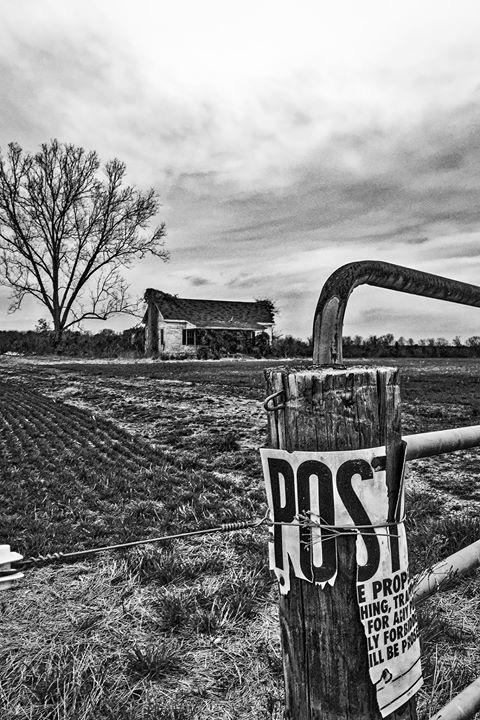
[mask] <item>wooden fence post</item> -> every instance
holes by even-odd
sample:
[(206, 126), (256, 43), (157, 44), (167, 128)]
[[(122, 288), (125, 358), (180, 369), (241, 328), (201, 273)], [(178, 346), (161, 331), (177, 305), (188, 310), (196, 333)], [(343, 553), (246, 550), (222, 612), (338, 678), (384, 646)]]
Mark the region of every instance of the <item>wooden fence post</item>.
[[(326, 585), (325, 589), (290, 575), (290, 592), (279, 597), (279, 608), (286, 693), (286, 720), (381, 720), (375, 690), (368, 673), (367, 642), (360, 618), (356, 595), (356, 554), (354, 537), (340, 536), (338, 540), (338, 574), (334, 586)], [(391, 368), (373, 368), (327, 369), (314, 366), (308, 370), (272, 369), (265, 372), (268, 395), (283, 392), (276, 400), (280, 408), (268, 413), (270, 447), (291, 451), (350, 450), (386, 445), (387, 481), (391, 503), (392, 521), (399, 474), (395, 470), (401, 450), (400, 401), (397, 369)], [(392, 720), (416, 720), (415, 698), (387, 717)]]

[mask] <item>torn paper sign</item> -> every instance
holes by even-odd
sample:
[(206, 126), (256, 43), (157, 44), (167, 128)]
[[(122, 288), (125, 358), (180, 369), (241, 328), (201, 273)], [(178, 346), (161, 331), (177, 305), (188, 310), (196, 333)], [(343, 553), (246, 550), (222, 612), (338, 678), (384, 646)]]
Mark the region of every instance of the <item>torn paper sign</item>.
[[(411, 601), (406, 537), (402, 522), (387, 525), (389, 507), (385, 471), (385, 447), (379, 447), (354, 451), (310, 452), (262, 449), (261, 454), (271, 521), (270, 567), (276, 574), (282, 594), (287, 594), (290, 587), (290, 571), (298, 578), (321, 586), (334, 585), (337, 573), (336, 534), (343, 528), (357, 528), (356, 552), (357, 564), (357, 602), (367, 641), (370, 679), (375, 686), (382, 716), (388, 715), (407, 701), (422, 685), (419, 641), (415, 614)], [(403, 517), (403, 485), (399, 496), (396, 519)]]
[(371, 680), (375, 685), (378, 704), (383, 717), (390, 714), (400, 707), (417, 692), (423, 683), (420, 659), (420, 648), (416, 615), (412, 601), (411, 583), (409, 579), (407, 547), (404, 524), (396, 525), (395, 531), (398, 535), (399, 569), (396, 573), (391, 571), (389, 538), (384, 536), (378, 538), (380, 546), (380, 560), (378, 569), (374, 576), (365, 582), (357, 582), (357, 597), (360, 615), (367, 640), (369, 672)]
[[(337, 560), (335, 532), (319, 525), (353, 527), (385, 523), (388, 509), (388, 502), (385, 475), (385, 447), (353, 451), (321, 452), (288, 452), (283, 450), (260, 449), (271, 519), (275, 523), (271, 528), (273, 539), (270, 549), (270, 565), (279, 580), (281, 593), (286, 594), (290, 587), (289, 568), (291, 563), (296, 577), (322, 585), (334, 584), (337, 572)], [(359, 580), (366, 580), (377, 572), (380, 557), (378, 538), (371, 528), (360, 542), (361, 564), (359, 568)], [(396, 561), (398, 553), (392, 554), (393, 570), (397, 570)]]

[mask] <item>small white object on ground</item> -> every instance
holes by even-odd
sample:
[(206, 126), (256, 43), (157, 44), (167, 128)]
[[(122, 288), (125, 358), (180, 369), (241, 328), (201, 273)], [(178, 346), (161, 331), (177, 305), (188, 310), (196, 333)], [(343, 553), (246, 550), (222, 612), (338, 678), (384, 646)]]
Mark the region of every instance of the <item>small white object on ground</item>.
[(11, 545), (0, 545), (0, 591), (8, 589), (15, 585), (17, 581), (24, 577), (23, 573), (11, 568), (11, 563), (23, 559), (22, 555), (16, 552), (12, 552), (10, 546)]

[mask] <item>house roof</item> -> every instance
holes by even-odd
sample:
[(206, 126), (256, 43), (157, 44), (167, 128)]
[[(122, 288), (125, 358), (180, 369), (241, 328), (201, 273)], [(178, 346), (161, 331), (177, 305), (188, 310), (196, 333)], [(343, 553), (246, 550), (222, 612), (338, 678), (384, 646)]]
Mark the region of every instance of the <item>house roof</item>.
[(165, 320), (184, 320), (200, 328), (262, 330), (274, 323), (273, 313), (269, 303), (265, 301), (248, 302), (193, 299), (180, 298), (155, 289), (148, 289), (145, 294), (145, 301), (155, 303)]

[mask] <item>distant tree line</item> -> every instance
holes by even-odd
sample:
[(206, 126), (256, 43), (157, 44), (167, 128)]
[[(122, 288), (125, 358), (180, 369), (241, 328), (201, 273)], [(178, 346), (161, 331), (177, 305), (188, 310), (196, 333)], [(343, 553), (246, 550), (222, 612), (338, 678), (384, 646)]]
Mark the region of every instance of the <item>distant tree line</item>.
[[(450, 340), (443, 337), (433, 338), (423, 338), (418, 340), (402, 337), (396, 338), (392, 333), (378, 336), (374, 335), (365, 338), (358, 336), (343, 336), (343, 354), (345, 358), (416, 357), (420, 358), (437, 357), (480, 357), (480, 336), (472, 336), (463, 342), (459, 335)], [(271, 349), (272, 357), (312, 357), (313, 351), (312, 337), (306, 341), (295, 338), (289, 335), (274, 338)]]
[(54, 354), (75, 357), (86, 357), (109, 358), (120, 356), (127, 357), (141, 357), (144, 353), (144, 331), (142, 327), (131, 328), (119, 333), (106, 328), (97, 334), (68, 330), (63, 333), (60, 343), (52, 330), (45, 329), (49, 325), (44, 321), (40, 321), (35, 331), (0, 331), (0, 354), (9, 353), (17, 353), (23, 355), (47, 355)]
[[(33, 331), (0, 331), (0, 354), (15, 353), (26, 355), (44, 355), (55, 354), (74, 357), (144, 357), (144, 326), (138, 326), (119, 332), (104, 328), (100, 333), (66, 330), (59, 344), (47, 320), (41, 319)], [(366, 338), (358, 336), (343, 336), (343, 353), (345, 358), (416, 357), (420, 358), (451, 357), (457, 358), (480, 357), (480, 335), (467, 338), (464, 343), (457, 335), (452, 341), (442, 337), (415, 339), (400, 337), (396, 339), (392, 333), (378, 336), (372, 335)], [(296, 338), (291, 335), (275, 336), (270, 344), (265, 333), (257, 336), (253, 342), (247, 334), (225, 332), (216, 339), (216, 344), (209, 348), (209, 355), (202, 354), (202, 348), (199, 349), (199, 357), (217, 358), (238, 355), (273, 358), (312, 357), (313, 351), (312, 337), (305, 340)]]
[(420, 358), (437, 357), (480, 357), (480, 336), (472, 336), (463, 342), (459, 335), (450, 340), (443, 337), (432, 338), (423, 338), (416, 340), (402, 336), (396, 339), (393, 334), (389, 333), (381, 336), (371, 335), (367, 339), (357, 335), (352, 337), (348, 336), (343, 336), (343, 353), (345, 358), (370, 357), (416, 357)]

